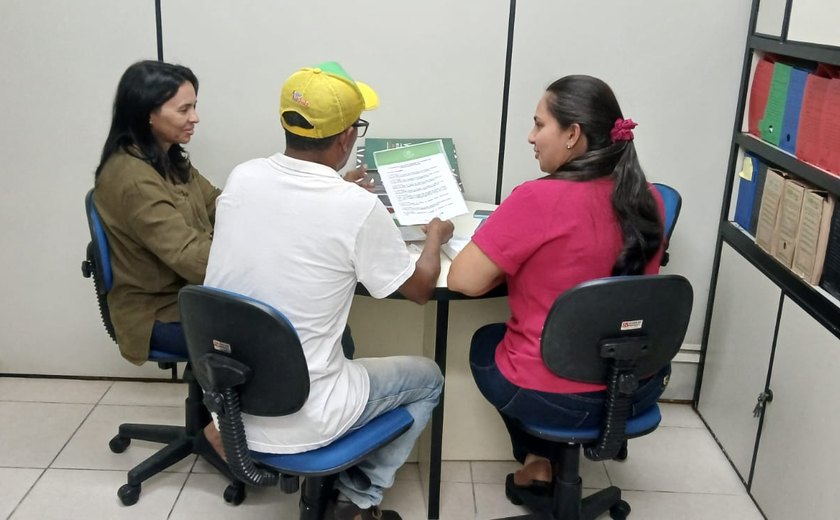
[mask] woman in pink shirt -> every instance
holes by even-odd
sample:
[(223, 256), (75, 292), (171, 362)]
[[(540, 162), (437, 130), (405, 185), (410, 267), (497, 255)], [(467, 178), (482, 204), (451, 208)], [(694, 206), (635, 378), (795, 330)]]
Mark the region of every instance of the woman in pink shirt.
[[(663, 250), (663, 204), (657, 192), (649, 185), (640, 166), (633, 142), (635, 122), (624, 118), (612, 90), (603, 81), (589, 76), (567, 76), (552, 83), (538, 102), (529, 139), (544, 176), (518, 185), (477, 231), (470, 242), (453, 262), (448, 277), (448, 288), (470, 295), (481, 295), (501, 283), (507, 282), (511, 317), (507, 323), (488, 324), (473, 335), (470, 357), (473, 374), (481, 393), (498, 409), (511, 437), (514, 457), (525, 466), (513, 475), (513, 487), (548, 492), (552, 475), (547, 442), (526, 434), (517, 421), (550, 417), (556, 426), (579, 427), (599, 425), (606, 387), (563, 379), (548, 371), (540, 355), (540, 336), (548, 310), (560, 294), (582, 282), (608, 276), (658, 273)], [(633, 413), (641, 412), (656, 402), (667, 383), (668, 369), (642, 383)]]

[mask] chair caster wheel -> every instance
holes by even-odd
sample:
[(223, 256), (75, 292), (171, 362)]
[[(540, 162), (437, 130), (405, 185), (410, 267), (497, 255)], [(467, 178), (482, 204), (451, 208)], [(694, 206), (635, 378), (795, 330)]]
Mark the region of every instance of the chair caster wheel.
[(128, 506), (136, 504), (139, 499), (141, 489), (141, 485), (135, 485), (125, 484), (119, 488), (117, 494), (119, 498), (123, 505)]
[(122, 437), (118, 435), (109, 440), (109, 446), (110, 450), (114, 453), (121, 453), (125, 451), (129, 445), (132, 439), (126, 437)]
[(225, 490), (223, 496), (225, 502), (229, 503), (236, 506), (242, 503), (246, 497), (246, 491), (243, 483), (239, 483), (237, 484), (230, 484)]
[(621, 500), (611, 507), (609, 511), (610, 513), (610, 517), (614, 520), (625, 520), (629, 515), (631, 511), (630, 505), (625, 501)]
[(286, 474), (280, 476), (280, 487), (283, 493), (290, 494), (296, 493), (300, 487), (300, 482), (298, 477), (294, 475), (284, 475)]

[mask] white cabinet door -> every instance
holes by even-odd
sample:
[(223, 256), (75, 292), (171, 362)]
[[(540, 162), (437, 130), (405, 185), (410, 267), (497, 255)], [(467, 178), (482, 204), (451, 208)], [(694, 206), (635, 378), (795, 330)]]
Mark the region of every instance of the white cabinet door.
[(780, 37), (782, 33), (782, 28), (786, 5), (786, 0), (762, 0), (759, 5), (759, 11), (755, 31), (758, 34), (766, 35), (776, 37)]
[(751, 493), (769, 519), (840, 519), (840, 472), (840, 451), (836, 442), (840, 436), (840, 409), (838, 405), (840, 366), (840, 341), (796, 304), (786, 298), (784, 302), (770, 383), (775, 398), (766, 407), (764, 423), (760, 439)]
[(749, 476), (759, 421), (752, 413), (757, 397), (765, 388), (773, 337), (781, 293), (780, 289), (728, 245), (724, 243), (718, 277), (698, 409), (745, 482)]
[(788, 37), (790, 41), (814, 43), (823, 45), (840, 46), (840, 33), (837, 29), (840, 22), (840, 4), (835, 0), (795, 0), (792, 4)]

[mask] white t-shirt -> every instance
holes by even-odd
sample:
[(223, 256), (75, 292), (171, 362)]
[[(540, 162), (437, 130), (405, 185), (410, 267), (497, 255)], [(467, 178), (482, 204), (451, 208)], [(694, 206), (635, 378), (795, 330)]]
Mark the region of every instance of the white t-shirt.
[(414, 264), (392, 218), (376, 196), (343, 179), (330, 167), (277, 154), (269, 158), (252, 160), (239, 165), (233, 170), (217, 203), (214, 235), (204, 284), (249, 296), (269, 304), (286, 316), (294, 326), (300, 338), (310, 373), (310, 395), (303, 408), (294, 414), (281, 417), (260, 417), (243, 415), (249, 447), (260, 452), (293, 453), (311, 450), (328, 444), (346, 432), (361, 415), (369, 395), (369, 379), (363, 367), (345, 358), (340, 343), (357, 282), (361, 282), (374, 298), (382, 298), (396, 291), (414, 273)]

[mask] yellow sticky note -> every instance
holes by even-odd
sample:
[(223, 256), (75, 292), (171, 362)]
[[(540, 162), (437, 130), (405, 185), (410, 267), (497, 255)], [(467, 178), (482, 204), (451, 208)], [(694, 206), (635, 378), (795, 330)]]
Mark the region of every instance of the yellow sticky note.
[(742, 170), (739, 174), (740, 177), (748, 181), (752, 181), (753, 173), (753, 162), (751, 158), (745, 156)]

